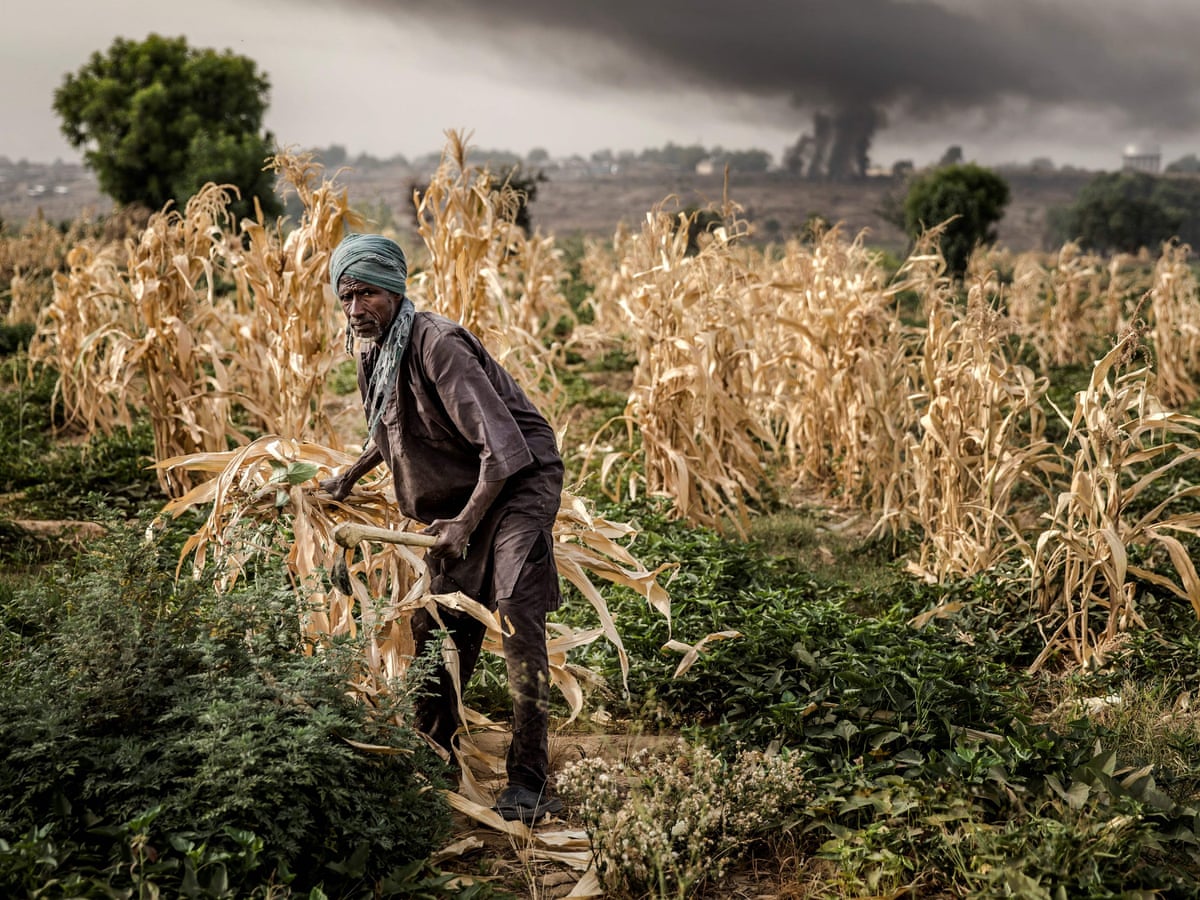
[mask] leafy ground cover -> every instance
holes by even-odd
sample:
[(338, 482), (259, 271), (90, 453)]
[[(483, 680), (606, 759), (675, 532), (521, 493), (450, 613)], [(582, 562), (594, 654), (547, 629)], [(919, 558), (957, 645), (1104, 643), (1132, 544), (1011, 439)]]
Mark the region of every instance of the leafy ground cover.
[[(620, 621), (635, 662), (627, 715), (647, 727), (679, 728), (692, 740), (734, 754), (741, 747), (774, 748), (803, 758), (803, 801), (769, 843), (774, 857), (797, 861), (777, 875), (784, 889), (812, 896), (887, 896), (917, 888), (922, 896), (1109, 897), (1143, 895), (1195, 895), (1200, 867), (1195, 841), (1200, 798), (1196, 791), (1196, 718), (1183, 710), (1200, 657), (1193, 651), (1200, 628), (1173, 604), (1162, 604), (1161, 614), (1110, 670), (1071, 677), (1023, 674), (1043, 644), (1019, 582), (990, 577), (932, 587), (904, 577), (896, 569), (868, 588), (813, 575), (789, 559), (764, 555), (762, 547), (661, 520), (654, 509), (644, 509), (641, 523), (654, 552), (681, 565), (673, 584), (673, 637), (687, 644), (713, 632), (737, 630), (741, 637), (713, 643), (684, 675), (670, 677), (678, 657), (663, 658), (666, 624)], [(939, 610), (920, 629), (911, 624), (929, 610)], [(1125, 691), (1132, 696), (1122, 702), (1096, 701)]]
[(0, 785), (0, 884), (6, 896), (145, 896), (161, 891), (199, 897), (258, 896), (319, 888), (333, 896), (354, 896), (429, 855), (449, 833), (449, 813), (435, 787), (442, 784), (442, 765), (414, 732), (389, 723), (394, 709), (369, 707), (351, 699), (344, 688), (358, 666), (360, 649), (347, 640), (317, 647), (306, 644), (299, 631), (302, 598), (265, 569), (232, 593), (215, 594), (210, 580), (174, 580), (179, 541), (147, 536), (145, 530), (111, 519), (108, 534), (75, 559), (45, 568), (0, 596), (0, 640), (3, 644)]

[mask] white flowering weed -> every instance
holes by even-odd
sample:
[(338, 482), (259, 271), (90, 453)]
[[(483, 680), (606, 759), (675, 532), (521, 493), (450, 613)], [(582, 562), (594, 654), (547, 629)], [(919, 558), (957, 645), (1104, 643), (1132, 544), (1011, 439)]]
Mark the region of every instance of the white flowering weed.
[(572, 801), (583, 822), (593, 849), (595, 868), (607, 895), (617, 897), (688, 897), (706, 879), (721, 880), (731, 863), (748, 851), (754, 843), (780, 824), (784, 815), (804, 802), (799, 758), (745, 750), (729, 761), (703, 746), (690, 747), (681, 742), (656, 754), (644, 749), (625, 762), (590, 757), (568, 765), (558, 776), (558, 790)]

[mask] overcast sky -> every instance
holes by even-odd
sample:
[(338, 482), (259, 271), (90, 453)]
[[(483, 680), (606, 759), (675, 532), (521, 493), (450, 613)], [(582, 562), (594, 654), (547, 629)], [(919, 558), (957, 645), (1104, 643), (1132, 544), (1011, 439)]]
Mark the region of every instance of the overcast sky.
[(413, 156), (441, 148), (445, 128), (469, 129), (474, 146), (525, 151), (541, 146), (555, 156), (679, 143), (769, 150), (776, 159), (812, 126), (813, 113), (871, 109), (883, 114), (869, 151), (872, 162), (886, 166), (903, 157), (921, 164), (935, 160), (949, 144), (960, 144), (968, 158), (990, 165), (1047, 155), (1057, 164), (1116, 169), (1126, 143), (1158, 144), (1166, 162), (1200, 149), (1200, 0), (720, 0), (87, 0), (36, 0), (5, 5), (0, 31), (0, 155), (40, 161), (80, 158), (61, 136), (50, 103), (58, 83), (116, 37), (185, 36), (191, 45), (231, 50), (253, 58), (272, 84), (266, 125), (283, 145), (310, 147), (341, 143), (352, 153)]

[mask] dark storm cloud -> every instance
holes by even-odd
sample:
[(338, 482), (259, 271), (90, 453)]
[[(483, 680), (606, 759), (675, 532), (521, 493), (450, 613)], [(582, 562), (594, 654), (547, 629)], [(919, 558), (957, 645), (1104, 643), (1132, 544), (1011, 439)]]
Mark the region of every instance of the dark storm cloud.
[(933, 119), (966, 110), (988, 110), (1007, 100), (1034, 110), (1067, 107), (1111, 112), (1128, 124), (1166, 129), (1193, 127), (1200, 118), (1199, 5), (1189, 0), (1148, 0), (1120, 5), (1109, 0), (667, 0), (507, 0), (360, 0), (356, 2), (401, 24), (412, 15), (506, 51), (533, 76), (545, 77), (547, 66), (570, 66), (605, 85), (653, 91), (687, 83), (717, 93), (786, 98), (806, 109), (878, 108), (893, 122), (902, 117)]

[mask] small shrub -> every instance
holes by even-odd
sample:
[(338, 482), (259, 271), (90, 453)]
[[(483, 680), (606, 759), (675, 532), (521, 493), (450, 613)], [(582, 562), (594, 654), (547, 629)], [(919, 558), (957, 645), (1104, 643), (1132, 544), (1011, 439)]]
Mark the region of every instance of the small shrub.
[(596, 870), (607, 895), (622, 897), (688, 897), (706, 881), (720, 882), (731, 864), (776, 829), (788, 813), (803, 804), (799, 758), (786, 755), (769, 756), (757, 751), (741, 751), (731, 761), (702, 746), (688, 747), (682, 743), (661, 756), (644, 749), (627, 762), (613, 762), (591, 757), (569, 765), (558, 777), (559, 790), (576, 804), (592, 846)]
[(973, 163), (948, 165), (923, 174), (911, 182), (903, 205), (905, 230), (914, 242), (925, 231), (953, 218), (941, 234), (941, 246), (949, 271), (958, 277), (965, 273), (969, 259), (976, 246), (995, 242), (996, 236), (995, 227), (1002, 217), (1010, 198), (1010, 190), (1006, 181), (992, 171)]

